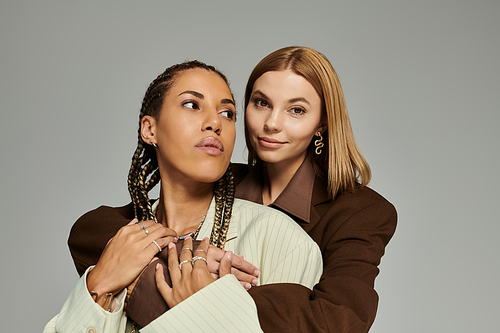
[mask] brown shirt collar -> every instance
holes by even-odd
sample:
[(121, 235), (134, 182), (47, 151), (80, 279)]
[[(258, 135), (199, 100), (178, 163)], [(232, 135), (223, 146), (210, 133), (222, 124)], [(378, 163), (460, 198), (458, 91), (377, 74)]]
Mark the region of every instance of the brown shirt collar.
[[(307, 157), (297, 171), (281, 194), (278, 197), (270, 206), (281, 210), (306, 223), (316, 222), (320, 217), (312, 205), (313, 202), (316, 203), (322, 202), (328, 199), (325, 186), (319, 186), (319, 188), (315, 188), (315, 182), (317, 186), (326, 182), (316, 177), (311, 158)], [(254, 169), (243, 179), (236, 189), (236, 197), (263, 204), (262, 193), (263, 175), (262, 170), (256, 170)], [(313, 189), (315, 190), (313, 199)]]

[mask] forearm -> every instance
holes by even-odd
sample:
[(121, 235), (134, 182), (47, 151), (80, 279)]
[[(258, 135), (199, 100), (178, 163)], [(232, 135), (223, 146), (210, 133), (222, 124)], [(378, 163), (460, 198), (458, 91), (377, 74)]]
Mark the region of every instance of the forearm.
[(336, 292), (320, 283), (312, 291), (303, 286), (295, 284), (276, 284), (253, 287), (249, 292), (256, 304), (262, 329), (266, 332), (321, 332), (350, 333), (354, 332), (358, 333), (367, 332), (374, 320), (377, 308), (378, 297), (373, 288), (359, 288), (347, 286), (340, 286), (341, 281), (332, 278), (329, 283), (336, 284)]
[(114, 301), (112, 312), (106, 311), (93, 300), (87, 289), (86, 283), (86, 279), (89, 269), (87, 271), (78, 281), (75, 287), (65, 302), (59, 314), (50, 321), (44, 329), (44, 333), (56, 332), (61, 333), (87, 332), (88, 328), (95, 328), (97, 332), (107, 333), (124, 332), (126, 323), (126, 317), (123, 311), (123, 306), (126, 290), (117, 295)]

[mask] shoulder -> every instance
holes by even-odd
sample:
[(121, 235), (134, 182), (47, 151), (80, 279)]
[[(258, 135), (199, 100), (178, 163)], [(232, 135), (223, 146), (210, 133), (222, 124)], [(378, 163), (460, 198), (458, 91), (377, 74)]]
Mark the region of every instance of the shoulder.
[(336, 205), (340, 204), (348, 206), (354, 206), (362, 209), (369, 206), (374, 205), (380, 205), (385, 207), (388, 209), (394, 210), (394, 206), (390, 202), (377, 192), (369, 187), (364, 187), (351, 192), (349, 191), (343, 193), (338, 196), (334, 202)]
[(94, 228), (101, 229), (114, 228), (118, 226), (119, 229), (123, 224), (125, 220), (129, 221), (134, 218), (134, 212), (132, 202), (127, 205), (119, 207), (101, 206), (82, 215), (75, 223), (72, 228), (72, 232), (75, 230)]
[(340, 229), (348, 235), (358, 232), (368, 235), (380, 237), (384, 238), (384, 243), (387, 243), (394, 233), (396, 228), (397, 220), (397, 214), (395, 206), (374, 190), (368, 187), (364, 187), (351, 192), (345, 192), (336, 197), (335, 200), (315, 206), (316, 210), (321, 217), (320, 224), (324, 226), (323, 234), (341, 236)]
[(313, 204), (320, 215), (324, 215), (330, 212), (335, 212), (336, 215), (340, 214), (345, 215), (353, 215), (360, 211), (367, 209), (373, 209), (390, 214), (396, 214), (396, 210), (393, 204), (391, 203), (381, 195), (372, 189), (365, 186), (365, 187), (357, 189), (353, 191), (346, 191), (336, 196), (334, 200), (325, 200), (314, 203), (315, 199), (313, 196)]
[(82, 215), (72, 226), (68, 240), (68, 245), (77, 269), (80, 275), (91, 265), (95, 265), (107, 243), (116, 233), (119, 229), (131, 221), (134, 217), (133, 204), (120, 207), (101, 206)]

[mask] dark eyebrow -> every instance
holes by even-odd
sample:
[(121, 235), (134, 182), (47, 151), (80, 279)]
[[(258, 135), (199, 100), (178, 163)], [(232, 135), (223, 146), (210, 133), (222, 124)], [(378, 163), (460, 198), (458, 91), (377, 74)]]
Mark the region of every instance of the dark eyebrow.
[(197, 98), (204, 99), (204, 95), (198, 92), (194, 91), (184, 91), (179, 94), (179, 96), (183, 94), (190, 94), (196, 96)]
[(252, 95), (254, 94), (258, 94), (262, 96), (264, 98), (269, 100), (269, 97), (262, 92), (263, 91), (257, 90), (253, 92)]
[[(306, 99), (302, 97), (296, 97), (298, 98), (293, 98), (288, 100), (288, 103), (303, 102), (310, 105), (309, 101)], [(258, 90), (255, 90), (252, 95), (254, 94), (258, 94), (262, 96), (264, 98), (268, 100), (269, 100), (269, 97), (265, 95), (262, 91)]]
[(223, 104), (233, 104), (231, 105), (235, 106), (235, 102), (233, 100), (229, 99), (222, 99), (221, 102)]
[(309, 101), (306, 99), (302, 97), (296, 97), (298, 98), (293, 98), (287, 101), (290, 103), (300, 102), (298, 101), (300, 101), (310, 105)]
[[(198, 98), (200, 99), (204, 99), (204, 95), (198, 92), (194, 91), (184, 91), (179, 94), (179, 96), (183, 94), (189, 94), (193, 95)], [(233, 100), (229, 99), (222, 99), (221, 102), (223, 104), (230, 104), (235, 105), (235, 103)]]

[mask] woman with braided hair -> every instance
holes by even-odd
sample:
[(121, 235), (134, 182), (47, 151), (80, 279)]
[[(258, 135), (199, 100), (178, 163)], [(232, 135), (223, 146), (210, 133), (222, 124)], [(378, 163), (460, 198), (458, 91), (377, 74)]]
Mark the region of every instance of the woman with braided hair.
[[(237, 258), (233, 253), (242, 255), (259, 268), (258, 283), (262, 284), (284, 282), (297, 283), (310, 288), (320, 279), (322, 260), (318, 246), (298, 225), (286, 215), (271, 208), (234, 198), (234, 179), (229, 165), (235, 139), (235, 104), (225, 76), (212, 67), (197, 61), (192, 61), (170, 67), (150, 85), (145, 95), (140, 114), (139, 138), (127, 182), (133, 203), (118, 210), (127, 221), (104, 223), (75, 223), (71, 233), (81, 235), (80, 241), (73, 239), (71, 249), (77, 267), (84, 267), (85, 271), (59, 313), (45, 328), (44, 332), (162, 332), (173, 330), (182, 331), (261, 331), (255, 305), (240, 281), (231, 272), (231, 259)], [(156, 284), (164, 300), (171, 309), (141, 328), (128, 317), (124, 305), (128, 291), (141, 281), (141, 272), (154, 266)], [(207, 259), (209, 244), (226, 251), (215, 278), (209, 269)], [(166, 265), (159, 259), (150, 265), (157, 253), (168, 251), (167, 263), (171, 286), (165, 281)], [(159, 199), (151, 203), (148, 193), (157, 183), (161, 184)], [(182, 238), (184, 242), (178, 258), (175, 243)], [(198, 247), (193, 249), (193, 239), (203, 239)], [(234, 315), (238, 316), (238, 321), (230, 320)]]
[[(267, 332), (329, 332), (362, 333), (368, 332), (377, 314), (378, 296), (374, 286), (381, 259), (396, 227), (397, 214), (393, 205), (367, 186), (371, 177), (370, 167), (356, 144), (339, 78), (329, 60), (313, 48), (290, 46), (275, 51), (263, 58), (255, 67), (249, 77), (245, 91), (245, 134), (248, 151), (248, 165), (233, 164), (236, 187), (236, 197), (277, 208), (295, 220), (319, 245), (323, 258), (323, 274), (319, 283), (312, 289), (296, 284), (283, 283), (252, 286), (249, 292), (257, 306), (261, 328)], [(80, 218), (79, 223), (125, 223), (123, 208), (102, 207)], [(85, 235), (80, 229), (70, 236), (69, 243), (77, 268), (81, 271), (85, 264), (92, 261), (82, 257), (77, 235)], [(225, 253), (210, 246), (209, 252), (220, 258)]]

